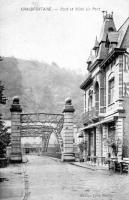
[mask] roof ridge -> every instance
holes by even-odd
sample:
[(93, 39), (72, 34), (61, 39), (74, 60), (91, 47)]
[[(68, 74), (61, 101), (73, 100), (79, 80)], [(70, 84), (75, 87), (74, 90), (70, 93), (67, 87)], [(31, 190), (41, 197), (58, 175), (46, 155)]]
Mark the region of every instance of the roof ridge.
[(121, 45), (119, 46), (122, 46), (123, 42), (128, 30), (129, 26), (129, 25), (128, 25), (123, 38), (121, 42)]
[(121, 25), (117, 31), (118, 33), (119, 31), (126, 23), (129, 19), (129, 17), (127, 17), (127, 18), (123, 24)]

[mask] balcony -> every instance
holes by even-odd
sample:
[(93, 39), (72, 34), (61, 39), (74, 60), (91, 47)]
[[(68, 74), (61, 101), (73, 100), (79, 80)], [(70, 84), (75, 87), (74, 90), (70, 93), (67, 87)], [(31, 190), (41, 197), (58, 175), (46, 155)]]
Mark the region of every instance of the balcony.
[(97, 120), (99, 116), (99, 110), (95, 108), (93, 108), (89, 111), (87, 111), (87, 112), (83, 114), (83, 124), (86, 124), (92, 121), (93, 120)]

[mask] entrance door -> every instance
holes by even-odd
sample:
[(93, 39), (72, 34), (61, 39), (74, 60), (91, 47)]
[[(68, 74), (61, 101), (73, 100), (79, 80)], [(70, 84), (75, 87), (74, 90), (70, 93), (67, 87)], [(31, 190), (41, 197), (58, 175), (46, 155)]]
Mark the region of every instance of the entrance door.
[(91, 156), (96, 156), (96, 131), (95, 130), (97, 129), (92, 129), (89, 133), (89, 151), (88, 155)]
[[(115, 123), (113, 122), (111, 123), (109, 123), (108, 126), (108, 137), (110, 141), (110, 143), (114, 144), (112, 143), (115, 142)], [(111, 144), (110, 145), (108, 150), (111, 156), (116, 156), (116, 151), (115, 153), (116, 149), (115, 150)]]

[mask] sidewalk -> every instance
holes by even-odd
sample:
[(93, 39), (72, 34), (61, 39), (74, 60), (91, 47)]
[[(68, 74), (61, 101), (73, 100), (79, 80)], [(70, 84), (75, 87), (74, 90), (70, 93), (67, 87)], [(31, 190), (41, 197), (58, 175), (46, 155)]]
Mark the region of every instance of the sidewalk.
[[(108, 171), (108, 165), (97, 165), (91, 164), (87, 162), (82, 162), (76, 161), (74, 162), (66, 162), (66, 163), (74, 165), (78, 167), (87, 168), (85, 169), (95, 170), (93, 171), (98, 170), (104, 170)], [(60, 159), (52, 157), (49, 157), (52, 159), (57, 161), (62, 162)]]
[(108, 168), (108, 165), (97, 165), (91, 164), (87, 162), (82, 162), (76, 161), (74, 162), (70, 162), (70, 164), (80, 167), (90, 169), (95, 171), (96, 170), (106, 170), (107, 172)]
[(25, 163), (29, 162), (28, 161), (27, 157), (24, 156), (21, 164), (10, 164), (6, 167), (4, 168), (0, 168), (0, 200), (24, 200), (26, 196), (26, 181), (27, 183), (26, 168), (25, 170), (26, 166)]
[(25, 191), (24, 186), (25, 188), (24, 179), (24, 173), (21, 165), (15, 164), (16, 165), (12, 164), (4, 168), (0, 168), (0, 181), (1, 179), (0, 186), (0, 200), (23, 200)]

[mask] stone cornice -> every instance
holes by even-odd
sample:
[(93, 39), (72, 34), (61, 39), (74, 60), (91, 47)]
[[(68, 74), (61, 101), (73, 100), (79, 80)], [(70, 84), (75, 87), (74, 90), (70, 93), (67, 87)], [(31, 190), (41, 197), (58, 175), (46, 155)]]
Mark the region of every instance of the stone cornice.
[(102, 62), (101, 61), (100, 67), (101, 69), (105, 67), (106, 67), (107, 64), (111, 63), (113, 59), (117, 57), (117, 56), (122, 54), (126, 52), (126, 49), (124, 48), (114, 48)]
[(91, 73), (84, 82), (82, 82), (81, 86), (80, 84), (80, 89), (85, 90), (87, 86), (91, 83), (92, 83), (93, 79), (92, 81)]
[(102, 59), (96, 59), (94, 63), (87, 68), (89, 72), (90, 70), (90, 72), (93, 71), (97, 66), (97, 65), (101, 63), (102, 61)]

